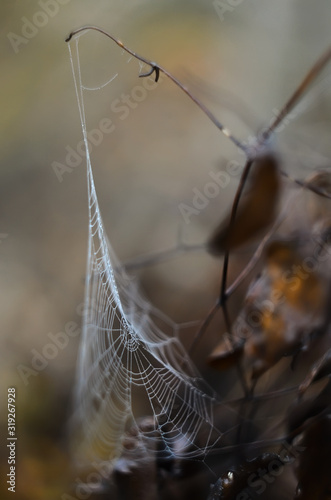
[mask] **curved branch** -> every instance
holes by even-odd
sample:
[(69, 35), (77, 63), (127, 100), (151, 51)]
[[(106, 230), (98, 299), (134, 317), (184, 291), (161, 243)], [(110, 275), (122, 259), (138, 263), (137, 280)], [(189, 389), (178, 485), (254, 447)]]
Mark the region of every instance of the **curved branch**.
[(247, 155), (247, 147), (232, 134), (229, 129), (225, 127), (207, 107), (196, 97), (189, 91), (189, 89), (167, 70), (155, 62), (149, 60), (133, 51), (129, 48), (121, 41), (104, 30), (95, 26), (85, 26), (72, 31), (64, 41), (69, 42), (75, 35), (88, 30), (94, 30), (104, 35), (109, 38), (120, 47), (136, 59), (150, 66), (151, 70), (145, 74), (141, 74), (140, 77), (145, 77), (149, 76), (155, 71), (155, 81), (157, 81), (159, 77), (159, 73), (161, 72), (165, 75), (190, 98), (223, 134), (237, 147)]

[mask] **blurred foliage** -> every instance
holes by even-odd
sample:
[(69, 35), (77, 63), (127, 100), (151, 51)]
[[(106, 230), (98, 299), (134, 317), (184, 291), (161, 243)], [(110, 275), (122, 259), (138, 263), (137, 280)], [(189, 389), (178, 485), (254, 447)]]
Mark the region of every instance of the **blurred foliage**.
[[(67, 145), (75, 146), (82, 138), (65, 38), (72, 29), (87, 24), (96, 24), (124, 39), (132, 48), (168, 67), (192, 87), (236, 134), (244, 138), (268, 122), (328, 43), (331, 14), (328, 0), (294, 2), (280, 1), (245, 0), (220, 20), (211, 2), (195, 0), (121, 2), (117, 0), (72, 0), (59, 7), (59, 12), (15, 53), (8, 37), (9, 31), (21, 35), (24, 16), (30, 21), (41, 8), (38, 0), (1, 2), (1, 97), (0, 144), (2, 150), (0, 232), (1, 274), (1, 394), (5, 395), (8, 386), (17, 386), (18, 449), (17, 499), (31, 500), (60, 498), (72, 480), (66, 423), (71, 410), (70, 399), (74, 383), (78, 338), (70, 338), (67, 346), (25, 385), (17, 370), (19, 363), (32, 368), (32, 348), (40, 352), (50, 342), (48, 334), (61, 332), (70, 320), (80, 325), (81, 315), (77, 309), (83, 300), (87, 233), (87, 206), (84, 161), (59, 183), (51, 162), (64, 160)], [(107, 155), (101, 157), (95, 173), (106, 221), (111, 220), (111, 237), (121, 258), (126, 259), (172, 246), (176, 241), (178, 225), (183, 225), (177, 203), (191, 200), (193, 187), (204, 185), (209, 180), (208, 173), (229, 159), (242, 159), (238, 154), (182, 96), (165, 86), (165, 101), (144, 105), (132, 119), (132, 127), (117, 133), (110, 168)], [(177, 262), (145, 269), (139, 273), (150, 298), (177, 321), (200, 320), (214, 302), (219, 286), (219, 263), (207, 256), (186, 255)], [(293, 173), (302, 172), (302, 178), (330, 159), (330, 95), (325, 93), (316, 97), (316, 104), (306, 113), (291, 120), (280, 135), (279, 148), (286, 153), (286, 164)], [(221, 199), (212, 200), (204, 212), (185, 229), (185, 237), (192, 242), (203, 242), (228, 209), (238, 179), (233, 179)], [(204, 340), (195, 361), (223, 396), (233, 385), (233, 371), (221, 375), (205, 367), (205, 359), (218, 342), (225, 325), (219, 318)], [(144, 118), (156, 111), (163, 136), (152, 139)], [(305, 293), (309, 290), (308, 308), (317, 298), (315, 277), (302, 283)], [(239, 253), (229, 271), (233, 278), (249, 256)], [(237, 316), (245, 290), (241, 289), (230, 305), (230, 313)], [(273, 269), (266, 270), (269, 286), (283, 290)], [(298, 292), (290, 297), (291, 307), (307, 308)], [(1, 446), (1, 478), (7, 474), (6, 451)], [(141, 150), (152, 150), (150, 164), (139, 159)], [(267, 316), (265, 320), (271, 330), (279, 318)], [(6, 411), (1, 416), (2, 436), (6, 433)], [(188, 346), (194, 333), (193, 327), (182, 341)], [(304, 437), (307, 442), (320, 434), (314, 429)], [(242, 103), (243, 116), (238, 116), (237, 97)], [(304, 462), (297, 477), (307, 476)], [(304, 209), (311, 203), (311, 193), (303, 202)], [(289, 257), (295, 262), (298, 257), (296, 248)], [(276, 359), (268, 356), (266, 365), (273, 365)], [(253, 131), (246, 123), (254, 124)]]

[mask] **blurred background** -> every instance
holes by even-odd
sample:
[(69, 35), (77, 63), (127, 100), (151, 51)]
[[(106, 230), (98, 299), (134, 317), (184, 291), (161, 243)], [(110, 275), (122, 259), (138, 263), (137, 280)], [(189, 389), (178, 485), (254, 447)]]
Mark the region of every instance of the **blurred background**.
[[(7, 387), (15, 387), (17, 395), (17, 499), (60, 499), (71, 479), (65, 422), (70, 415), (83, 302), (88, 220), (84, 153), (78, 152), (82, 135), (66, 37), (75, 28), (88, 24), (99, 26), (120, 38), (132, 49), (167, 68), (191, 89), (240, 140), (248, 140), (270, 121), (312, 65), (330, 43), (331, 10), (328, 0), (278, 0), (243, 0), (234, 7), (230, 1), (182, 0), (172, 1), (66, 0), (1, 1), (1, 100), (0, 267), (1, 326), (0, 373), (1, 408), (6, 409)], [(93, 149), (92, 164), (104, 222), (110, 240), (121, 261), (130, 261), (140, 256), (175, 247), (180, 240), (193, 245), (202, 245), (228, 208), (237, 184), (243, 156), (173, 84), (162, 78), (157, 88), (139, 94), (138, 65), (124, 57), (120, 50), (96, 33), (81, 38), (81, 65), (83, 81), (90, 88), (100, 87), (117, 71), (120, 76), (114, 84), (100, 90), (89, 91), (87, 99), (88, 130), (100, 129), (102, 119), (112, 120), (114, 131), (105, 133)], [(177, 322), (201, 321), (214, 303), (219, 288), (220, 262), (201, 251), (182, 254), (170, 261), (136, 270), (148, 298)], [(300, 113), (294, 113), (279, 133), (274, 146), (284, 152), (288, 169), (305, 177), (314, 167), (327, 165), (330, 155), (331, 67), (323, 72)], [(205, 207), (187, 218), (183, 217), (183, 204), (191, 207), (196, 194), (203, 191), (213, 172), (226, 171), (231, 160), (239, 167), (219, 195), (208, 199)], [(205, 369), (205, 357), (215, 344), (222, 328), (221, 319), (217, 318), (194, 361), (223, 397), (231, 385), (231, 373), (221, 381)], [(5, 410), (1, 416), (1, 490), (6, 499), (7, 450), (5, 446), (7, 417)], [(132, 96), (126, 113), (113, 111), (123, 94)], [(248, 256), (234, 258), (229, 276), (234, 277)], [(231, 305), (232, 315), (236, 314), (245, 290), (241, 289)], [(183, 342), (188, 346), (196, 327), (183, 331)]]

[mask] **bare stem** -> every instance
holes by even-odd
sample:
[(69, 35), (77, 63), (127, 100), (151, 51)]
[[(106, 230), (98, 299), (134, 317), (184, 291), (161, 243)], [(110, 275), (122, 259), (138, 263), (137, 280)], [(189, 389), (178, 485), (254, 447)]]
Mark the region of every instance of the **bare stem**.
[(125, 271), (131, 271), (149, 266), (156, 265), (167, 261), (184, 253), (193, 252), (198, 252), (205, 249), (205, 244), (190, 245), (182, 243), (171, 248), (164, 250), (148, 255), (143, 255), (135, 259), (129, 261), (120, 265)]
[(331, 46), (318, 60), (310, 70), (287, 102), (282, 109), (278, 115), (267, 129), (261, 135), (263, 142), (267, 141), (270, 136), (286, 117), (296, 105), (300, 99), (317, 76), (323, 69), (331, 59)]
[(216, 117), (202, 102), (189, 91), (189, 89), (167, 70), (157, 63), (147, 59), (144, 57), (136, 53), (129, 48), (121, 41), (104, 30), (95, 26), (84, 26), (70, 33), (65, 41), (68, 42), (76, 35), (87, 30), (94, 30), (108, 37), (120, 47), (136, 59), (150, 66), (151, 70), (148, 72), (140, 75), (140, 77), (144, 77), (149, 76), (155, 72), (155, 81), (157, 81), (161, 71), (165, 75), (190, 98), (212, 122), (232, 143), (246, 154), (247, 150), (246, 146), (237, 139)]
[(207, 315), (201, 326), (196, 334), (190, 347), (188, 351), (189, 355), (192, 355), (192, 353), (196, 346), (198, 342), (202, 337), (207, 329), (212, 320), (216, 314), (220, 307), (220, 305), (218, 301), (217, 302), (211, 309)]
[[(236, 193), (232, 206), (229, 227), (230, 232), (234, 223), (241, 196), (248, 177), (253, 161), (249, 159), (246, 164), (242, 174), (240, 180)], [(227, 249), (225, 253), (223, 264), (222, 278), (221, 282), (220, 299), (220, 303), (222, 307), (226, 301), (226, 291), (228, 270), (229, 260), (229, 250)]]

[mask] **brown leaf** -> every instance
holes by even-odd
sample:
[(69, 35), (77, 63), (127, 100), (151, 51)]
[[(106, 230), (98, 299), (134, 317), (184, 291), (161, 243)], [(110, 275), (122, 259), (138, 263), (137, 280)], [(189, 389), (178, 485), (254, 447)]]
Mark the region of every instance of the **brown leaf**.
[(208, 364), (213, 368), (221, 371), (226, 370), (234, 366), (239, 361), (243, 354), (244, 346), (244, 340), (238, 341), (233, 345), (228, 338), (224, 338), (217, 346), (212, 352), (207, 359)]
[(252, 180), (249, 188), (244, 194), (240, 201), (237, 213), (233, 224), (230, 224), (231, 216), (230, 214), (224, 219), (214, 232), (207, 245), (209, 252), (215, 255), (221, 255), (226, 250), (230, 250), (242, 245), (256, 236), (270, 225), (276, 217), (276, 206), (280, 189), (280, 182), (278, 168), (278, 161), (273, 154), (268, 153), (256, 159), (252, 167)]
[(115, 464), (113, 470), (113, 478), (120, 498), (124, 500), (153, 500), (157, 498), (158, 482), (157, 464), (156, 455), (155, 442), (148, 448), (145, 437), (145, 433), (157, 435), (154, 419), (146, 417), (138, 421), (138, 427), (134, 426), (128, 431), (123, 439), (123, 452)]
[(276, 364), (283, 356), (293, 355), (304, 345), (308, 342), (309, 336), (314, 329), (321, 327), (325, 320), (327, 289), (324, 278), (316, 271), (309, 269), (305, 264), (307, 259), (312, 262), (312, 253), (301, 252), (295, 244), (279, 241), (275, 241), (267, 247), (265, 254), (266, 264), (260, 276), (250, 288), (245, 300), (245, 306), (234, 326), (234, 331), (238, 330), (238, 325), (246, 324), (247, 338), (244, 348), (245, 359), (252, 365), (254, 379)]
[(301, 427), (308, 420), (318, 415), (326, 410), (330, 406), (331, 388), (331, 382), (327, 378), (326, 381), (321, 382), (311, 387), (308, 392), (309, 392), (308, 396), (299, 400), (296, 399), (290, 406), (287, 413), (287, 426), (290, 433)]
[(291, 244), (283, 242), (274, 242), (268, 248), (266, 252), (268, 273), (272, 280), (273, 295), (282, 297), (286, 302), (294, 308), (299, 309), (302, 313), (322, 311), (325, 300), (325, 290), (318, 275), (313, 271), (307, 270), (305, 259), (308, 257), (312, 260), (313, 256), (303, 255)]
[(247, 460), (237, 466), (232, 467), (218, 479), (218, 480), (212, 487), (208, 500), (253, 499), (261, 498), (261, 494), (265, 492), (266, 494), (270, 493), (270, 485), (275, 482), (285, 466), (288, 462), (288, 458), (272, 453), (265, 453), (252, 460)]
[(300, 345), (300, 339), (287, 334), (285, 320), (279, 311), (273, 311), (265, 310), (261, 312), (260, 321), (260, 329), (255, 332), (248, 340), (245, 346), (245, 355), (249, 358), (254, 360), (252, 377), (255, 378), (259, 376), (279, 361), (284, 356), (292, 354)]
[(312, 383), (321, 379), (325, 377), (329, 377), (331, 373), (331, 349), (329, 349), (313, 366), (303, 382), (301, 383), (299, 391), (302, 395)]
[(298, 487), (295, 500), (326, 500), (330, 498), (331, 486), (330, 466), (331, 460), (331, 416), (327, 415), (310, 426), (305, 432), (300, 444), (304, 449), (300, 455), (300, 460), (296, 470), (298, 481)]

